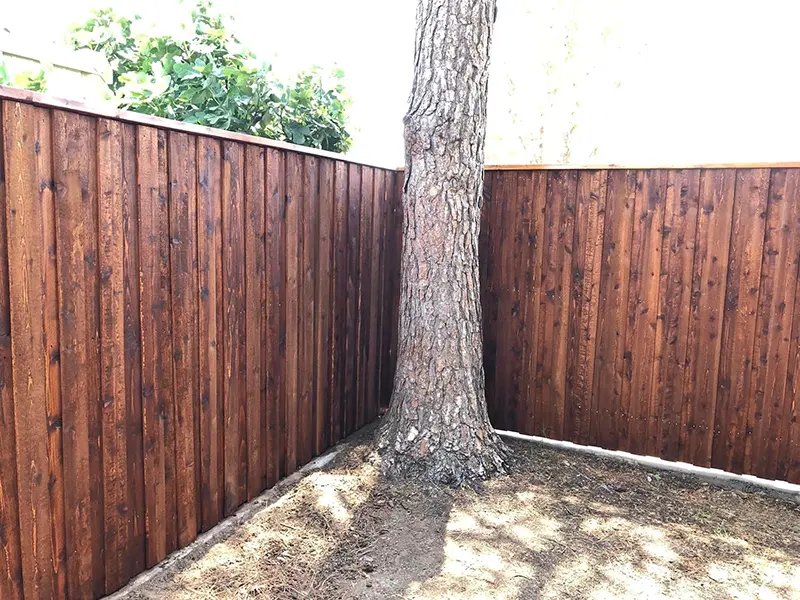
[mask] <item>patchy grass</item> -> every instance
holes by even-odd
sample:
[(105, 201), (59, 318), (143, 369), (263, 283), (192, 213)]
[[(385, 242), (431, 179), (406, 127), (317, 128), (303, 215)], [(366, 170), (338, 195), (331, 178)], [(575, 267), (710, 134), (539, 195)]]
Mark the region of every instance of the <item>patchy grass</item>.
[(631, 465), (513, 440), (515, 474), (490, 481), (482, 492), (429, 488), (411, 481), (392, 485), (378, 478), (378, 463), (368, 431), (329, 465), (275, 491), (266, 506), (224, 538), (176, 562), (128, 595), (129, 600), (154, 600), (270, 598), (305, 599), (362, 598), (608, 598), (800, 598), (800, 506), (757, 494), (712, 487), (690, 477), (648, 471)]

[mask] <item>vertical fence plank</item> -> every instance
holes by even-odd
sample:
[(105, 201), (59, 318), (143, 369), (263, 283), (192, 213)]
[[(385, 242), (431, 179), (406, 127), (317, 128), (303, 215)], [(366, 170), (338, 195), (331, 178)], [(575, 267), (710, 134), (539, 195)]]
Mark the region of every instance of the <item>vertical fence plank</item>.
[(541, 403), (543, 416), (542, 431), (545, 435), (563, 440), (564, 430), (566, 391), (566, 365), (571, 271), (567, 264), (567, 259), (572, 252), (575, 201), (577, 189), (576, 171), (555, 171), (550, 174), (547, 191), (546, 224), (544, 246), (544, 260), (542, 309), (542, 324), (545, 333), (541, 338), (542, 386)]
[[(18, 519), (23, 588), (25, 597), (54, 597), (58, 594), (57, 563), (54, 559), (53, 512), (48, 487), (51, 466), (49, 453), (48, 422), (49, 389), (48, 380), (50, 359), (45, 321), (48, 285), (46, 280), (48, 271), (45, 224), (44, 211), (53, 206), (50, 194), (51, 164), (42, 162), (41, 152), (44, 145), (48, 160), (50, 147), (50, 123), (47, 111), (23, 104), (6, 102), (3, 109), (6, 169), (13, 174), (7, 181), (7, 224), (12, 375), (11, 379), (15, 418)], [(91, 584), (91, 555), (89, 555), (88, 570)]]
[[(795, 483), (800, 483), (800, 276), (795, 283), (795, 295), (793, 309), (794, 316), (790, 340), (788, 371), (784, 395), (784, 407), (785, 415), (780, 428), (780, 440), (776, 470), (776, 478)], [(788, 201), (800, 202), (800, 190), (795, 190), (795, 196)]]
[(734, 170), (713, 170), (701, 171), (698, 224), (692, 276), (692, 297), (688, 339), (687, 362), (684, 383), (684, 411), (682, 422), (686, 432), (686, 443), (682, 450), (681, 460), (703, 466), (710, 465), (716, 402), (723, 314), (731, 232), (735, 178)]
[(315, 395), (316, 399), (314, 437), (314, 454), (319, 455), (328, 447), (331, 394), (331, 358), (333, 353), (331, 329), (332, 320), (331, 309), (331, 274), (333, 223), (334, 185), (334, 162), (326, 159), (321, 159), (319, 166), (319, 195), (317, 204), (318, 208), (319, 227), (317, 255), (316, 298), (316, 372), (315, 376), (316, 386)]
[(377, 418), (380, 406), (379, 391), (379, 360), (380, 350), (378, 346), (380, 339), (378, 334), (380, 323), (379, 316), (382, 303), (380, 281), (381, 240), (382, 210), (385, 203), (385, 181), (383, 169), (374, 169), (373, 180), (373, 192), (371, 202), (372, 215), (371, 222), (371, 227), (368, 233), (370, 237), (370, 254), (368, 262), (369, 278), (369, 302), (367, 306), (368, 323), (367, 328), (367, 343), (368, 351), (366, 363), (366, 408), (367, 422), (372, 422)]
[(95, 125), (93, 119), (55, 110), (53, 114), (53, 158), (56, 195), (56, 227), (60, 314), (60, 347), (65, 489), (66, 539), (68, 567), (67, 578), (70, 596), (88, 594), (100, 595), (104, 590), (102, 483), (100, 438), (101, 410), (99, 382), (97, 236), (96, 162)]
[(655, 396), (650, 405), (657, 408), (650, 416), (655, 421), (648, 449), (648, 454), (676, 461), (685, 440), (684, 430), (681, 426), (684, 400), (683, 391), (688, 340), (689, 314), (687, 308), (691, 304), (692, 282), (692, 272), (698, 216), (699, 180), (699, 170), (671, 170), (668, 174), (665, 202), (659, 308), (655, 340), (656, 344), (652, 392)]
[(222, 317), (223, 296), (222, 267), (222, 226), (221, 147), (219, 141), (200, 136), (197, 141), (197, 251), (199, 296), (198, 333), (199, 351), (198, 355), (200, 402), (200, 467), (201, 527), (205, 532), (220, 521), (224, 512), (224, 475), (223, 408)]
[(753, 371), (749, 392), (750, 404), (747, 419), (747, 429), (753, 433), (746, 438), (744, 465), (745, 472), (771, 479), (778, 476), (782, 423), (790, 418), (791, 404), (785, 405), (787, 378), (791, 345), (791, 333), (798, 318), (793, 311), (800, 254), (800, 169), (772, 169), (771, 175), (766, 228), (763, 252), (755, 344), (752, 361)]
[(267, 405), (268, 409), (267, 442), (268, 485), (274, 485), (284, 471), (286, 428), (286, 311), (286, 259), (285, 224), (286, 193), (285, 176), (285, 153), (270, 148), (267, 152), (266, 183), (267, 204), (266, 227), (266, 279), (268, 283), (267, 298), (267, 340), (268, 374)]
[(357, 380), (358, 350), (358, 312), (359, 303), (358, 299), (359, 289), (359, 249), (361, 213), (361, 189), (362, 167), (350, 163), (348, 181), (347, 246), (347, 260), (346, 351), (347, 361), (345, 369), (345, 388), (344, 397), (346, 402), (344, 435), (350, 435), (358, 426), (357, 398), (358, 394)]
[(172, 391), (172, 378), (169, 291), (169, 260), (168, 219), (166, 189), (162, 189), (159, 174), (159, 138), (157, 129), (139, 126), (138, 131), (138, 170), (140, 289), (141, 350), (142, 366), (141, 373), (144, 457), (146, 544), (146, 563), (149, 568), (164, 559), (169, 551), (168, 532), (172, 520), (166, 472), (168, 457), (172, 450), (166, 439)]
[(750, 433), (747, 427), (748, 406), (751, 401), (749, 395), (759, 296), (762, 258), (767, 212), (769, 169), (741, 169), (736, 171), (736, 180), (730, 254), (725, 300), (716, 415), (715, 437), (712, 450), (712, 466), (739, 473), (743, 471), (746, 440)]
[(523, 409), (518, 412), (521, 420), (520, 430), (529, 434), (536, 433), (536, 423), (540, 416), (534, 413), (541, 387), (541, 367), (539, 351), (541, 301), (546, 200), (548, 175), (543, 171), (531, 172), (531, 178), (526, 183), (531, 199), (528, 215), (523, 217), (524, 226), (523, 231), (526, 246), (524, 262), (526, 275), (524, 285), (524, 368), (524, 394), (522, 398)]
[(11, 327), (8, 262), (7, 211), (6, 179), (8, 166), (8, 156), (14, 150), (6, 145), (11, 143), (14, 127), (6, 122), (6, 115), (14, 112), (14, 105), (8, 102), (0, 102), (0, 531), (4, 532), (0, 538), (0, 597), (12, 600), (21, 600), (23, 592), (23, 577), (20, 550), (20, 538), (16, 460), (16, 442), (14, 418), (11, 339)]
[(368, 399), (369, 318), (371, 283), (370, 263), (372, 248), (372, 241), (371, 237), (373, 205), (374, 169), (370, 167), (361, 167), (361, 208), (359, 230), (359, 246), (358, 269), (359, 277), (357, 319), (356, 376), (357, 402), (356, 427), (359, 428), (366, 424), (369, 417)]
[(53, 194), (51, 116), (49, 110), (37, 110), (37, 126), (40, 132), (37, 156), (37, 170), (39, 171), (43, 221), (43, 238), (45, 258), (44, 326), (47, 388), (46, 397), (49, 474), (48, 488), (50, 497), (52, 554), (56, 594), (66, 595), (66, 559), (65, 518), (62, 413), (62, 403), (60, 385), (60, 363), (59, 308), (54, 193)]
[(126, 577), (132, 577), (145, 569), (146, 560), (145, 551), (146, 540), (145, 519), (145, 486), (143, 458), (142, 383), (141, 379), (142, 353), (140, 298), (139, 228), (139, 206), (137, 190), (137, 127), (126, 123), (122, 129), (122, 190), (124, 317), (124, 358), (127, 425), (127, 443), (128, 515), (129, 527)]
[(591, 418), (592, 390), (594, 375), (598, 301), (604, 229), (607, 171), (583, 171), (578, 174), (572, 264), (572, 285), (570, 303), (569, 356), (567, 371), (567, 408), (565, 438), (584, 445), (589, 442)]
[(666, 182), (663, 171), (645, 170), (638, 173), (635, 203), (635, 224), (631, 250), (631, 263), (626, 344), (626, 352), (628, 352), (629, 377), (624, 381), (622, 405), (629, 407), (628, 437), (622, 441), (622, 448), (638, 454), (646, 454), (651, 428), (651, 408), (649, 404), (652, 394), (658, 308), (664, 205)]
[(300, 361), (299, 352), (300, 334), (299, 321), (300, 301), (299, 294), (302, 262), (300, 245), (303, 184), (303, 157), (293, 153), (287, 153), (286, 158), (286, 306), (286, 375), (287, 379), (286, 392), (286, 435), (285, 439), (286, 457), (285, 473), (291, 473), (298, 467), (298, 440), (299, 374)]
[(496, 240), (507, 240), (501, 244), (497, 263), (494, 271), (495, 279), (494, 289), (497, 301), (497, 315), (496, 319), (497, 341), (495, 349), (494, 394), (497, 400), (496, 414), (499, 426), (506, 428), (513, 423), (514, 407), (517, 400), (513, 395), (512, 384), (513, 352), (519, 349), (512, 343), (512, 305), (515, 292), (513, 284), (514, 275), (513, 260), (514, 246), (513, 242), (516, 223), (516, 212), (517, 174), (513, 171), (498, 174), (493, 189), (493, 199), (498, 203), (499, 229)]
[(179, 480), (177, 492), (178, 544), (181, 548), (196, 539), (198, 528), (197, 504), (196, 437), (200, 432), (196, 428), (195, 402), (199, 395), (198, 370), (198, 319), (196, 258), (197, 254), (197, 196), (196, 192), (197, 174), (195, 137), (171, 131), (168, 138), (169, 180), (170, 279), (172, 318), (173, 380), (174, 384), (176, 476)]
[(386, 405), (388, 406), (391, 399), (397, 362), (397, 354), (399, 331), (399, 311), (401, 287), (401, 274), (403, 225), (403, 201), (405, 174), (397, 171), (394, 175), (394, 192), (390, 220), (390, 237), (389, 242), (391, 246), (390, 263), (387, 272), (387, 278), (391, 283), (391, 293), (387, 308), (391, 324), (389, 329), (388, 354), (388, 369), (386, 374), (387, 390)]
[(317, 270), (316, 263), (318, 243), (319, 223), (318, 197), (319, 191), (319, 166), (317, 157), (305, 156), (303, 162), (302, 213), (300, 235), (301, 261), (299, 295), (299, 368), (298, 372), (299, 404), (298, 462), (303, 465), (314, 456), (314, 424), (316, 408), (315, 368), (316, 282)]
[(619, 423), (623, 416), (622, 395), (623, 387), (631, 249), (634, 221), (636, 178), (635, 171), (613, 170), (608, 172), (605, 223), (598, 303), (598, 316), (594, 379), (592, 397), (592, 415), (590, 435), (590, 443), (613, 449), (618, 448), (620, 439), (626, 432), (620, 430)]
[(262, 439), (263, 424), (262, 379), (263, 366), (262, 357), (262, 335), (264, 324), (264, 312), (262, 304), (264, 276), (264, 208), (264, 151), (257, 146), (247, 145), (245, 149), (245, 192), (244, 196), (245, 226), (244, 238), (245, 266), (246, 341), (247, 451), (247, 499), (255, 498), (266, 486)]
[(330, 443), (334, 444), (341, 440), (345, 431), (344, 412), (346, 404), (345, 387), (346, 351), (345, 353), (347, 288), (347, 252), (348, 170), (347, 163), (340, 161), (334, 161), (333, 215), (332, 266), (331, 272), (332, 280), (332, 299), (331, 310), (333, 322), (332, 345), (332, 366), (330, 418)]
[(100, 335), (101, 389), (103, 404), (103, 486), (104, 508), (105, 592), (110, 593), (120, 588), (128, 578), (127, 568), (128, 560), (127, 554), (129, 530), (128, 524), (127, 421), (124, 334), (125, 322), (123, 248), (123, 187), (122, 124), (116, 121), (101, 118), (97, 123), (98, 175), (99, 261), (100, 279)]
[(244, 207), (244, 166), (242, 145), (225, 140), (222, 145), (222, 243), (224, 311), (223, 315), (224, 381), (225, 514), (229, 515), (246, 500), (247, 493), (246, 366), (245, 248), (244, 231), (245, 222)]

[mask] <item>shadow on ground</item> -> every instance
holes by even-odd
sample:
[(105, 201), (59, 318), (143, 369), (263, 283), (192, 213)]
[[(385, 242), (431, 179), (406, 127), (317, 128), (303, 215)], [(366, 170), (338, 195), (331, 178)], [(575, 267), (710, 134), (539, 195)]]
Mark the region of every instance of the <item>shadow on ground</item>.
[(490, 481), (481, 492), (426, 487), (415, 482), (389, 483), (379, 478), (379, 461), (367, 432), (322, 470), (309, 473), (220, 541), (187, 559), (178, 561), (131, 594), (129, 599), (276, 598), (419, 598), (800, 598), (800, 506), (756, 494), (712, 487), (688, 477), (647, 471), (627, 464), (551, 449), (527, 442), (511, 441), (516, 463), (514, 475)]

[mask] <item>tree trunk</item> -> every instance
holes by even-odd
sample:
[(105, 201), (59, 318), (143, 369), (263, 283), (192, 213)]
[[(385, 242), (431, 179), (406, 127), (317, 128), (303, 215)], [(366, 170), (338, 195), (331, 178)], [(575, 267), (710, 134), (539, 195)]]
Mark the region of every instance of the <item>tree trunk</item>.
[(491, 426), (487, 414), (482, 353), (482, 325), (479, 286), (478, 242), (482, 197), (489, 50), (494, 23), (496, 0), (420, 0), (418, 4), (414, 78), (409, 110), (405, 118), (406, 170), (403, 204), (404, 217), (398, 357), (392, 400), (380, 434), (383, 473), (388, 476), (410, 476), (452, 485), (470, 483), (506, 471), (506, 448)]

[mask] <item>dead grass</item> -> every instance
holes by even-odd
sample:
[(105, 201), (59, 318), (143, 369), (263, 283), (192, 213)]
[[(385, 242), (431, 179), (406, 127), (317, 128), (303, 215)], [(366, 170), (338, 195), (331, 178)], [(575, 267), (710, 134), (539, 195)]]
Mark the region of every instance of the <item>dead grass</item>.
[(430, 488), (411, 482), (390, 485), (378, 477), (378, 461), (367, 433), (324, 469), (308, 474), (227, 537), (189, 559), (181, 559), (127, 597), (131, 600), (282, 598), (292, 599), (383, 598), (800, 598), (800, 506), (761, 495), (712, 487), (688, 477), (647, 471), (630, 465), (547, 448), (526, 442), (510, 441), (516, 458), (515, 474), (491, 481), (482, 492)]

